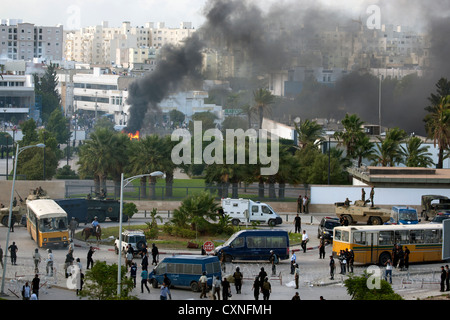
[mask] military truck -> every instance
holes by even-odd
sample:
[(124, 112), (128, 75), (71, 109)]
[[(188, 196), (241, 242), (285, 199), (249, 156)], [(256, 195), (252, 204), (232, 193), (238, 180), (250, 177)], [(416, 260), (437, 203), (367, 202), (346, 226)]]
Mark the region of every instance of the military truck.
[(427, 221), (434, 218), (438, 212), (444, 211), (446, 210), (450, 210), (450, 200), (447, 196), (437, 195), (422, 195), (421, 200), (421, 215)]
[[(26, 208), (22, 206), (18, 205), (18, 206), (13, 207), (12, 212), (11, 222), (13, 225), (16, 223), (26, 226)], [(8, 226), (9, 212), (9, 207), (5, 207), (0, 209), (0, 223), (7, 227)]]
[(353, 206), (349, 204), (344, 202), (339, 202), (335, 203), (335, 212), (338, 218), (342, 218), (346, 217), (349, 224), (355, 224), (359, 222), (365, 223), (369, 225), (380, 225), (390, 220), (391, 210), (387, 209), (383, 209), (378, 207), (372, 207), (362, 200), (357, 200)]
[[(79, 223), (91, 223), (96, 216), (101, 224), (103, 222), (108, 218), (112, 221), (118, 221), (120, 214), (120, 203), (118, 200), (110, 199), (86, 198), (69, 198), (67, 199), (55, 199), (56, 202), (67, 212), (69, 221), (73, 218)], [(122, 220), (124, 222), (128, 221), (128, 216), (124, 214)]]

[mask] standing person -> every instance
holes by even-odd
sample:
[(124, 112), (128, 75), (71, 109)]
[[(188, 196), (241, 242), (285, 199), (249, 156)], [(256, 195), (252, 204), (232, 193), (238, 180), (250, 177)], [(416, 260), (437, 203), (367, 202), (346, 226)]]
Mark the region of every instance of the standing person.
[(347, 259), (346, 254), (344, 250), (342, 250), (341, 249), (339, 258), (340, 262), (341, 270), (340, 274), (346, 275), (346, 269)]
[(272, 275), (275, 276), (276, 274), (276, 265), (278, 262), (278, 256), (275, 254), (273, 250), (270, 250), (270, 255), (269, 260), (272, 266)]
[(258, 275), (254, 280), (252, 288), (253, 290), (255, 300), (259, 300), (259, 296), (261, 288), (261, 284)]
[(10, 252), (11, 264), (14, 265), (18, 265), (16, 264), (17, 258), (17, 254), (18, 248), (15, 243), (14, 241), (9, 247), (8, 249)]
[(200, 298), (201, 300), (204, 296), (205, 298), (207, 297), (206, 292), (207, 294), (207, 281), (206, 272), (203, 272), (202, 276), (199, 278), (199, 282), (201, 287), (201, 293)]
[(94, 248), (91, 245), (90, 248), (87, 254), (87, 269), (88, 271), (90, 266), (93, 267), (94, 263), (93, 259), (92, 257), (95, 252)]
[(322, 235), (320, 238), (319, 249), (319, 259), (325, 259), (325, 240)]
[(32, 287), (31, 285), (32, 291), (32, 293), (36, 294), (37, 297), (39, 297), (39, 293), (40, 283), (39, 275), (37, 274), (35, 274), (35, 276), (32, 281)]
[(135, 262), (132, 262), (132, 264), (130, 268), (130, 275), (133, 281), (134, 287), (135, 288), (136, 288), (136, 284), (137, 270), (137, 266)]
[(408, 246), (405, 246), (404, 255), (404, 266), (405, 270), (408, 270), (409, 268), (409, 260), (410, 250), (406, 247)]
[(265, 271), (263, 267), (261, 267), (258, 277), (259, 277), (260, 287), (261, 287), (263, 283), (265, 278), (267, 277), (267, 273)]
[(440, 288), (440, 292), (444, 292), (445, 290), (445, 282), (447, 277), (447, 273), (444, 268), (444, 266), (441, 266), (441, 277)]
[(71, 266), (73, 264), (74, 258), (72, 254), (72, 251), (70, 251), (66, 254), (65, 265), (64, 263), (65, 277), (67, 278), (69, 277), (68, 270), (69, 266)]
[(39, 273), (39, 265), (41, 261), (41, 257), (38, 248), (36, 248), (35, 251), (32, 256), (33, 258), (35, 270), (35, 273)]
[(228, 297), (231, 296), (231, 291), (230, 284), (227, 280), (225, 276), (222, 281), (222, 292), (223, 300), (228, 300)]
[(450, 275), (449, 273), (450, 269), (449, 271), (449, 266), (447, 265), (445, 266), (446, 276), (446, 281), (445, 279), (446, 285), (446, 291), (450, 291), (450, 281), (449, 277)]
[(22, 289), (22, 294), (23, 300), (30, 300), (31, 292), (31, 290), (28, 282), (26, 282)]
[(78, 223), (75, 219), (75, 217), (72, 217), (71, 221), (69, 223), (68, 228), (70, 231), (70, 237), (72, 240), (74, 239), (75, 231), (77, 227)]
[(294, 252), (291, 257), (291, 274), (294, 274), (295, 270), (296, 261), (296, 257), (295, 252)]
[(306, 246), (309, 240), (309, 238), (306, 232), (306, 230), (303, 230), (302, 240), (301, 247), (303, 248), (303, 252), (306, 253), (307, 248)]
[(226, 273), (226, 260), (225, 255), (223, 251), (224, 250), (220, 250), (220, 261), (222, 272)]
[(220, 300), (221, 282), (220, 278), (218, 275), (214, 281), (213, 286), (213, 299), (216, 300), (216, 293), (217, 295), (217, 300)]
[(143, 270), (147, 270), (148, 268), (148, 254), (146, 253), (144, 253), (141, 263), (141, 266)]
[(329, 264), (330, 270), (330, 280), (334, 280), (335, 265), (335, 261), (332, 254), (331, 256), (330, 254), (330, 260)]
[(147, 284), (148, 280), (148, 273), (147, 269), (143, 269), (141, 272), (141, 293), (144, 293), (144, 285), (148, 292), (149, 294), (150, 292), (150, 290)]
[(46, 272), (48, 276), (52, 277), (53, 275), (53, 254), (51, 249), (47, 249), (47, 254), (48, 252), (47, 259)]
[[(348, 270), (351, 274), (352, 273), (354, 272), (354, 252), (353, 250), (349, 250), (347, 254), (347, 258)], [(347, 248), (346, 250), (348, 250)]]
[(0, 261), (2, 268), (4, 267), (3, 262), (3, 249), (1, 248), (1, 244), (0, 246)]
[(303, 199), (301, 195), (300, 194), (297, 200), (297, 213), (302, 213), (303, 205)]
[(309, 200), (306, 194), (305, 195), (303, 199), (303, 213), (307, 214), (308, 212), (308, 208)]
[(365, 205), (365, 199), (366, 193), (364, 189), (365, 188), (360, 189), (362, 190), (361, 193), (362, 191), (361, 198), (361, 199), (364, 205)]
[(374, 207), (374, 196), (375, 190), (374, 192), (374, 187), (372, 187), (371, 190), (370, 195), (371, 207)]
[(262, 286), (263, 300), (269, 300), (271, 292), (271, 286), (270, 282), (269, 282), (267, 277), (266, 277)]
[(299, 215), (298, 216), (298, 213), (294, 219), (295, 233), (300, 233), (301, 231), (301, 219)]
[(390, 259), (388, 259), (385, 264), (386, 268), (385, 273), (385, 281), (387, 281), (388, 276), (389, 278), (389, 283), (392, 284), (392, 263)]
[(297, 290), (299, 287), (299, 280), (300, 272), (298, 264), (296, 264), (295, 267), (294, 275), (294, 279), (296, 287)]
[(168, 286), (163, 282), (161, 286), (160, 293), (160, 300), (166, 300), (171, 299), (170, 291)]
[(157, 247), (153, 242), (152, 247), (152, 266), (154, 263), (155, 267), (158, 263), (158, 261), (159, 251)]
[(236, 270), (233, 275), (234, 280), (236, 289), (236, 293), (239, 294), (241, 293), (242, 281), (243, 275), (240, 271), (240, 268), (238, 267), (237, 266)]

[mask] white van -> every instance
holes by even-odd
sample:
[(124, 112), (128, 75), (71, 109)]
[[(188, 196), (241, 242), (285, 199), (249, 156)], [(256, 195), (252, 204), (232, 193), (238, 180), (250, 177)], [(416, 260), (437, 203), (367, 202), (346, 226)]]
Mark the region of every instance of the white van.
[(224, 213), (230, 217), (233, 225), (237, 226), (241, 223), (256, 222), (264, 223), (273, 226), (277, 225), (282, 223), (282, 219), (273, 209), (271, 206), (265, 203), (257, 202), (247, 199), (235, 199), (227, 198), (222, 200), (222, 206)]

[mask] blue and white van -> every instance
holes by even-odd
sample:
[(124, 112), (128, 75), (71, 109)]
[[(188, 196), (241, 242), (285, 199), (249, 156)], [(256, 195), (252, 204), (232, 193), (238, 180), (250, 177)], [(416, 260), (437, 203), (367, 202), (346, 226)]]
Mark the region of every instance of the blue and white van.
[(171, 282), (171, 287), (189, 288), (193, 291), (200, 291), (199, 278), (202, 276), (203, 272), (206, 272), (208, 286), (212, 288), (213, 281), (217, 276), (221, 278), (222, 277), (219, 259), (215, 256), (197, 255), (179, 255), (177, 256), (165, 257), (153, 270), (149, 275), (149, 280), (153, 287), (157, 288), (159, 284), (163, 283), (165, 273)]
[(230, 262), (236, 260), (268, 260), (270, 256), (270, 251), (273, 250), (280, 260), (287, 259), (289, 258), (289, 236), (287, 231), (281, 230), (242, 230), (232, 235), (223, 245), (219, 246), (215, 249), (215, 255), (220, 256), (224, 253), (225, 261)]
[(393, 206), (392, 209), (390, 222), (387, 224), (397, 224), (402, 225), (417, 224), (421, 221), (418, 217), (418, 214), (416, 209), (410, 207), (400, 206)]

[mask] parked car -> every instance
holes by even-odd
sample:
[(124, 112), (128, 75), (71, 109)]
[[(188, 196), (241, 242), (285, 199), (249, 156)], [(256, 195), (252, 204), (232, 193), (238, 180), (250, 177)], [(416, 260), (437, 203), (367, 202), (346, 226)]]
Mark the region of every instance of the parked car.
[(318, 227), (318, 238), (322, 237), (326, 240), (332, 242), (333, 238), (333, 231), (334, 227), (339, 226), (341, 225), (339, 219), (334, 217), (323, 217)]
[(430, 223), (437, 224), (442, 224), (443, 221), (447, 219), (450, 219), (450, 211), (441, 211), (443, 212), (438, 212), (434, 217)]
[[(131, 245), (133, 249), (135, 254), (136, 254), (142, 251), (147, 245), (145, 234), (141, 231), (127, 231), (129, 230), (122, 232), (122, 253), (125, 254), (127, 249), (128, 245)], [(115, 251), (117, 255), (119, 252), (119, 239), (115, 239)]]

